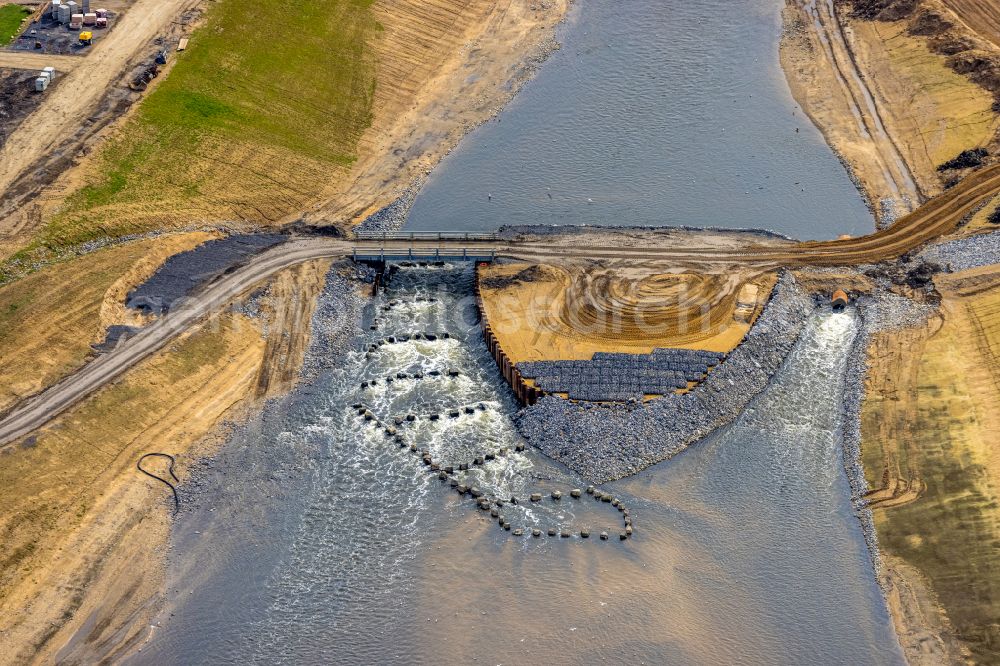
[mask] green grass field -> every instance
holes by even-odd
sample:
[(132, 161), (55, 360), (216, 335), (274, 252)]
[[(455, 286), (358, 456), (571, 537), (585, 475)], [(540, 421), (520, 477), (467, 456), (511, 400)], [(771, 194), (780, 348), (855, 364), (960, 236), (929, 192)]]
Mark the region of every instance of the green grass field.
[(170, 73), (142, 103), (134, 117), (101, 150), (87, 185), (71, 196), (60, 214), (50, 221), (38, 242), (50, 248), (154, 228), (175, 215), (174, 227), (190, 214), (246, 219), (274, 217), (314, 193), (331, 171), (352, 163), (360, 136), (370, 124), (375, 83), (375, 57), (370, 45), (381, 29), (370, 11), (373, 0), (307, 0), (296, 4), (271, 0), (223, 0), (210, 9), (201, 28), (196, 31)]
[(15, 4), (0, 5), (0, 46), (5, 46), (11, 42), (18, 32), (23, 19), (31, 14), (31, 10)]

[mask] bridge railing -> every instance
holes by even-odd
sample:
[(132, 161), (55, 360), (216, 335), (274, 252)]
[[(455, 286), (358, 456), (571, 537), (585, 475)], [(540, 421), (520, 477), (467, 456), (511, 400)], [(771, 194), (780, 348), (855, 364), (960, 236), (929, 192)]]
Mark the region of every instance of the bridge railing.
[(455, 247), (407, 249), (395, 248), (374, 247), (361, 249), (355, 248), (352, 255), (353, 261), (464, 261), (491, 262), (496, 259), (496, 253), (494, 249), (487, 250), (480, 248), (459, 248)]
[(441, 232), (425, 231), (397, 232), (379, 232), (357, 232), (355, 236), (357, 240), (370, 241), (485, 241), (494, 241), (499, 240), (499, 235), (492, 233)]

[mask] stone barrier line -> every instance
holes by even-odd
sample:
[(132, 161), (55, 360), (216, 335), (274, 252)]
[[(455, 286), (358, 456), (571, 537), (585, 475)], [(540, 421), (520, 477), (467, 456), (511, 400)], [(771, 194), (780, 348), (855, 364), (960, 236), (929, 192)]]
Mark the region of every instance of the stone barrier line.
[[(374, 353), (384, 346), (409, 342), (414, 341), (425, 341), (432, 342), (451, 339), (451, 334), (447, 332), (418, 332), (411, 334), (403, 334), (392, 336), (388, 336), (370, 343), (367, 352)], [(377, 328), (377, 324), (372, 324), (373, 327)]]
[(398, 299), (393, 299), (382, 305), (378, 308), (383, 312), (388, 312), (398, 307), (419, 303), (437, 303), (438, 299), (435, 297), (427, 297), (417, 296), (411, 301), (401, 301)]
[(360, 382), (360, 389), (365, 390), (383, 383), (389, 385), (397, 381), (414, 380), (443, 379), (455, 379), (461, 376), (461, 372), (453, 369), (443, 371), (439, 370), (431, 370), (427, 372), (417, 372), (411, 373), (401, 372), (381, 378), (375, 378)]
[(477, 411), (481, 412), (485, 412), (489, 410), (489, 406), (483, 402), (479, 402), (475, 404), (469, 404), (454, 406), (442, 412), (430, 412), (422, 414), (415, 414), (411, 413), (404, 416), (395, 417), (395, 420), (403, 419), (397, 425), (411, 424), (421, 420), (438, 421), (444, 418), (456, 419), (461, 417), (474, 415)]
[[(462, 496), (469, 495), (475, 502), (479, 510), (490, 513), (491, 517), (497, 519), (498, 527), (517, 536), (525, 535), (525, 528), (517, 527), (512, 529), (511, 524), (501, 512), (504, 506), (521, 504), (521, 500), (514, 496), (507, 500), (489, 496), (477, 487), (465, 484), (456, 476), (456, 472), (464, 472), (510, 454), (509, 447), (501, 447), (498, 451), (476, 456), (471, 463), (461, 463), (457, 465), (444, 465), (433, 459), (429, 449), (422, 449), (407, 441), (397, 428), (384, 422), (362, 403), (356, 403), (351, 407), (359, 417), (372, 426), (379, 429), (387, 439), (391, 438), (401, 449), (407, 449), (421, 460), (430, 473), (435, 475), (443, 482), (448, 482), (451, 487)], [(620, 499), (597, 489), (593, 486), (588, 486), (585, 491), (573, 489), (568, 493), (571, 499), (580, 500), (585, 492), (596, 501), (609, 504), (618, 510), (623, 519), (624, 529), (619, 532), (619, 540), (624, 541), (632, 536), (634, 527), (629, 510)], [(546, 533), (551, 537), (569, 538), (575, 535), (567, 529), (549, 528)], [(561, 502), (564, 496), (561, 490), (553, 490), (547, 496), (551, 502)], [(534, 503), (541, 502), (546, 496), (536, 491), (529, 496), (528, 501)], [(584, 528), (578, 531), (579, 537), (585, 539), (591, 537), (591, 530)], [(532, 527), (531, 535), (536, 538), (542, 536), (542, 530)], [(610, 536), (607, 530), (599, 532), (599, 539), (608, 540)], [(524, 452), (524, 443), (515, 445), (514, 452)]]

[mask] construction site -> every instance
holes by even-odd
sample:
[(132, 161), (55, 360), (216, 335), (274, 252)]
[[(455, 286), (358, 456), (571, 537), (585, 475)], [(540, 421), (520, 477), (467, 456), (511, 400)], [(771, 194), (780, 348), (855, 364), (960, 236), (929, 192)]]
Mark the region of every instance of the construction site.
[[(654, 663), (813, 662), (959, 664), (1000, 662), (1000, 454), (996, 446), (1000, 371), (1000, 4), (976, 0), (766, 2), (777, 30), (710, 3), (622, 8), (616, 24), (589, 3), (470, 0), (336, 0), (309, 8), (259, 0), (56, 1), (15, 6), (16, 29), (0, 51), (0, 581), (0, 664), (89, 663), (501, 661), (490, 633), (522, 638), (524, 663), (632, 657)], [(693, 229), (684, 218), (647, 219), (643, 185), (614, 179), (639, 162), (667, 189), (703, 187), (703, 169), (718, 170), (715, 225)], [(663, 102), (664, 59), (690, 57), (642, 44), (673, 30), (703, 32), (705, 72), (683, 70)], [(712, 157), (679, 170), (645, 145), (657, 127)], [(527, 196), (504, 179), (509, 157), (556, 174), (571, 160), (572, 183), (539, 182)], [(584, 128), (565, 109), (537, 119), (550, 100), (569, 99), (565, 86), (587, 86)], [(804, 232), (794, 237), (729, 217), (731, 201), (751, 219), (771, 216)], [(845, 211), (860, 202), (871, 222), (865, 233), (847, 233)], [(407, 216), (440, 216), (437, 231), (414, 231)], [(779, 91), (734, 85), (743, 75), (781, 83)], [(627, 64), (610, 82), (600, 68), (615, 58)], [(266, 49), (254, 38), (263, 24), (272, 30)], [(723, 41), (754, 43), (751, 58)], [(431, 193), (455, 190), (450, 209)], [(778, 135), (790, 152), (769, 152)], [(607, 206), (618, 216), (590, 221)]]

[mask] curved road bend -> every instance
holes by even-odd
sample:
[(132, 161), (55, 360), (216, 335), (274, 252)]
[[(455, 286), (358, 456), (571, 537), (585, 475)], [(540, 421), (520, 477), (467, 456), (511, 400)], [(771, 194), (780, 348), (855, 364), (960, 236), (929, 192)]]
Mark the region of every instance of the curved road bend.
[(438, 241), (403, 242), (348, 241), (325, 238), (292, 240), (252, 259), (248, 264), (204, 287), (197, 295), (141, 331), (117, 349), (94, 360), (80, 370), (33, 397), (23, 400), (0, 419), (0, 448), (38, 428), (153, 353), (206, 316), (224, 307), (240, 294), (287, 267), (313, 259), (351, 255), (354, 249), (380, 250), (435, 249), (439, 247), (473, 247), (495, 251), (499, 256), (536, 261), (564, 258), (608, 258), (717, 264), (741, 264), (759, 267), (838, 266), (872, 263), (904, 254), (956, 228), (961, 220), (1000, 190), (1000, 164), (977, 171), (952, 188), (896, 222), (891, 228), (867, 236), (838, 241), (806, 242), (772, 246), (750, 244), (738, 249), (689, 248), (571, 247), (541, 243)]
[(147, 327), (113, 351), (98, 357), (76, 372), (38, 394), (19, 403), (0, 420), (0, 445), (4, 445), (33, 431), (157, 351), (200, 320), (228, 304), (235, 297), (283, 269), (312, 259), (350, 254), (351, 249), (348, 243), (327, 240), (323, 242), (309, 241), (291, 241), (257, 257), (253, 262), (209, 284), (198, 294)]

